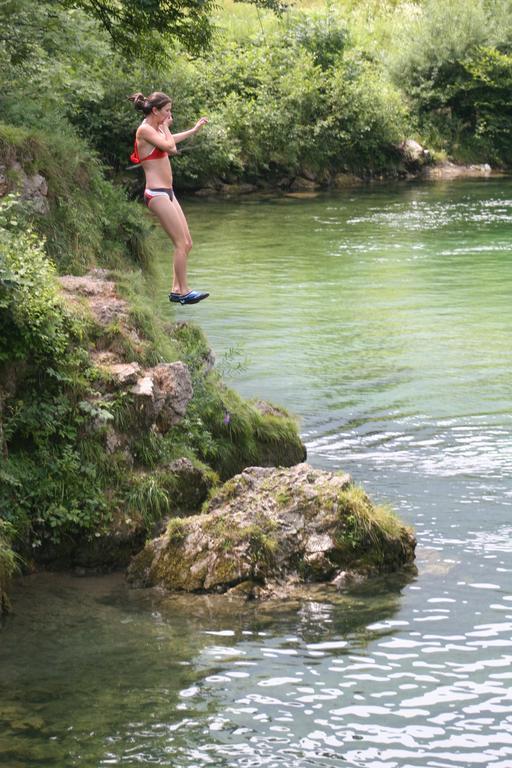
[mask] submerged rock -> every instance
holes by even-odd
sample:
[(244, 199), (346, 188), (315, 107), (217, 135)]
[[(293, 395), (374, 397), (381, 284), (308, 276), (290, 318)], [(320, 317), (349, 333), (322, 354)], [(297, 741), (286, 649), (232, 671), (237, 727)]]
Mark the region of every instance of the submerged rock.
[(414, 559), (415, 539), (412, 532), (387, 510), (373, 506), (366, 494), (352, 483), (349, 475), (316, 470), (305, 463), (288, 469), (252, 467), (226, 482), (207, 504), (203, 514), (187, 518), (171, 520), (164, 535), (148, 543), (143, 551), (133, 559), (128, 572), (128, 579), (135, 586), (161, 586), (169, 590), (193, 592), (231, 592), (249, 597), (255, 597), (286, 594), (288, 588), (304, 582), (332, 582), (339, 587), (351, 579), (399, 569)]

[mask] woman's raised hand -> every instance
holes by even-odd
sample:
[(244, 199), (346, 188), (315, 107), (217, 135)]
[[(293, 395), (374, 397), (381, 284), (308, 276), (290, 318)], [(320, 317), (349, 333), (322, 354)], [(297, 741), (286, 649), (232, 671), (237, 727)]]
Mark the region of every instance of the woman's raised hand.
[(196, 132), (199, 131), (202, 127), (208, 123), (208, 119), (205, 117), (201, 117), (197, 122), (193, 129), (195, 133)]

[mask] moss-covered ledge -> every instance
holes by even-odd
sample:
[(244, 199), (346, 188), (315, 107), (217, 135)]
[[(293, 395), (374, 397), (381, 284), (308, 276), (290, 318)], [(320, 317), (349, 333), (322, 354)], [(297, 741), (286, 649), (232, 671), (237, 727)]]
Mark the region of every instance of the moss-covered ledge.
[(128, 581), (135, 586), (160, 586), (172, 591), (236, 593), (251, 597), (272, 596), (277, 591), (280, 597), (304, 582), (325, 582), (339, 588), (351, 581), (401, 569), (412, 564), (416, 542), (412, 530), (401, 522), (389, 509), (373, 505), (362, 489), (354, 485), (347, 474), (320, 471), (304, 463), (288, 469), (252, 467), (226, 482), (205, 505), (202, 515), (171, 521), (164, 535), (148, 543), (143, 551), (135, 557), (128, 571)]
[[(5, 574), (11, 571), (13, 544), (27, 566), (102, 571), (123, 567), (166, 520), (198, 512), (211, 490), (223, 480), (253, 464), (292, 465), (306, 456), (295, 419), (281, 409), (244, 400), (224, 384), (213, 364), (213, 356), (200, 329), (189, 324), (161, 322), (141, 299), (145, 278), (140, 272), (119, 274), (97, 269), (84, 276), (57, 277), (41, 246), (28, 239), (30, 261), (23, 257), (14, 239), (6, 260), (8, 279), (0, 285), (0, 309), (7, 334), (0, 342), (0, 450), (3, 458), (0, 473), (0, 517), (10, 525), (14, 535), (0, 544), (0, 554)], [(38, 283), (38, 293), (29, 290), (31, 283)], [(3, 593), (7, 583), (0, 572)]]

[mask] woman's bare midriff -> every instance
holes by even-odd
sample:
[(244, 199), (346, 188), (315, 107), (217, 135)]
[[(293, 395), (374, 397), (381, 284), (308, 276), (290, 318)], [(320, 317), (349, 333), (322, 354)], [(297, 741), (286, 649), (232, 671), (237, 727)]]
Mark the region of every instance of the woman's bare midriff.
[(145, 173), (146, 181), (146, 187), (151, 189), (160, 188), (172, 188), (173, 177), (170, 162), (168, 158), (158, 158), (158, 159), (142, 161), (142, 165)]

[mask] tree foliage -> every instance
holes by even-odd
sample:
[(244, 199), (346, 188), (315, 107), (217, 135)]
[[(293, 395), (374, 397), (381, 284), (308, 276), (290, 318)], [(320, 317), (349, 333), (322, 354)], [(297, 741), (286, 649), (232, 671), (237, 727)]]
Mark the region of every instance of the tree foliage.
[(512, 101), (511, 97), (512, 5), (506, 0), (426, 0), (397, 23), (397, 49), (390, 57), (390, 65), (396, 82), (409, 97), (419, 118), (420, 129), (435, 142), (462, 159), (478, 159), (504, 164), (512, 163)]
[[(69, 8), (78, 8), (95, 18), (109, 34), (115, 48), (127, 55), (135, 55), (150, 61), (165, 59), (170, 41), (178, 42), (188, 51), (196, 54), (206, 49), (210, 44), (212, 37), (211, 15), (217, 6), (216, 0), (55, 0), (63, 6)], [(286, 6), (278, 0), (242, 0), (258, 7), (271, 10), (280, 14)]]
[(157, 60), (165, 55), (170, 40), (178, 40), (188, 51), (197, 52), (205, 48), (210, 43), (212, 31), (210, 17), (215, 5), (215, 0), (59, 0), (61, 5), (68, 8), (79, 8), (96, 19), (109, 34), (115, 47), (127, 55), (135, 55), (146, 59)]

